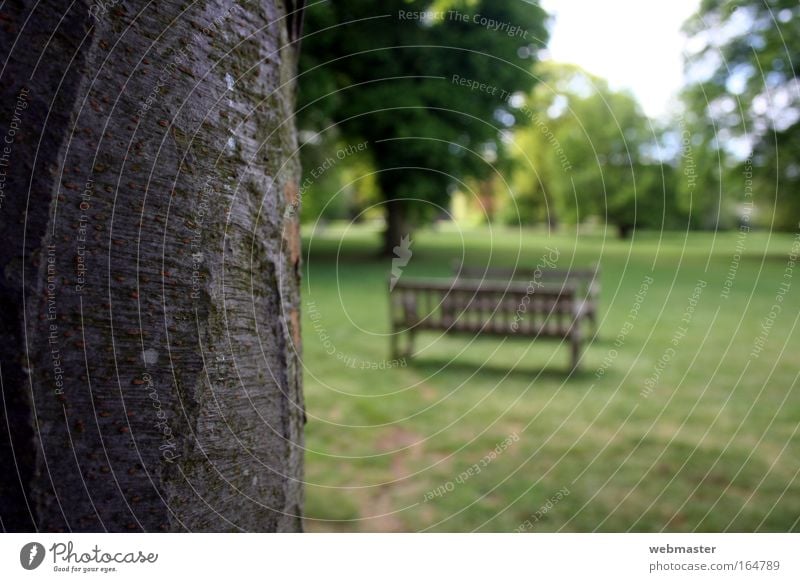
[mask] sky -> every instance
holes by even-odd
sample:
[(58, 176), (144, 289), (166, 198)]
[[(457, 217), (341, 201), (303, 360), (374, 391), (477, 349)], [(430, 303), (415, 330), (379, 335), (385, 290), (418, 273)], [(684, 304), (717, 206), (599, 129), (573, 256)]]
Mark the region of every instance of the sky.
[(629, 88), (634, 94), (650, 117), (664, 117), (671, 109), (675, 95), (682, 85), (684, 38), (680, 31), (683, 22), (696, 11), (700, 0), (542, 0), (541, 4), (554, 18), (548, 52), (552, 60), (577, 64), (592, 74), (606, 78), (614, 89)]

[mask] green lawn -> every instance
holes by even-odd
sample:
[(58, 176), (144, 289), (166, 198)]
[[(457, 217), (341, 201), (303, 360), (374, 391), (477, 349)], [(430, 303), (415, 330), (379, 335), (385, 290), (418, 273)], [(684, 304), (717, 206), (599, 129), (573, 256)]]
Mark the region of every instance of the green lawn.
[[(783, 531), (800, 529), (800, 396), (797, 385), (800, 363), (797, 321), (800, 310), (800, 264), (785, 277), (793, 237), (754, 232), (744, 237), (741, 261), (734, 260), (740, 233), (637, 233), (630, 242), (595, 234), (549, 236), (545, 230), (424, 230), (413, 236), (413, 255), (402, 276), (447, 276), (453, 258), (480, 265), (536, 265), (548, 246), (559, 250), (559, 267), (584, 266), (599, 260), (603, 270), (599, 332), (586, 346), (580, 372), (568, 376), (569, 347), (558, 343), (422, 334), (417, 339), (418, 356), (406, 366), (372, 369), (389, 359), (387, 275), (392, 261), (376, 258), (378, 232), (366, 226), (352, 228), (329, 226), (321, 232), (304, 231), (303, 323), (306, 408), (306, 526), (309, 531), (536, 531)], [(771, 327), (762, 328), (783, 282), (791, 284)], [(705, 281), (688, 325), (681, 321), (699, 281)], [(751, 355), (757, 337), (764, 344), (758, 358)], [(636, 317), (629, 315), (638, 295), (641, 307)], [(654, 282), (640, 293), (647, 276)]]

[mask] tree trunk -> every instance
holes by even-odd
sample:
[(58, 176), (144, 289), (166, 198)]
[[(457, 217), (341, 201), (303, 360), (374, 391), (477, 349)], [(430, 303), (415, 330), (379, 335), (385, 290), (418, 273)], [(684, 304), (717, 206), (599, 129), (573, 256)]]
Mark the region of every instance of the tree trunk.
[(410, 234), (410, 229), (407, 217), (407, 212), (406, 201), (401, 199), (388, 199), (385, 206), (386, 226), (383, 235), (383, 243), (380, 255), (383, 257), (392, 257), (395, 255), (394, 250), (400, 244), (403, 237)]
[(3, 102), (0, 121), (0, 224), (5, 242), (0, 247), (0, 302), (3, 313), (0, 352), (3, 403), (0, 490), (0, 527), (18, 531), (295, 531), (301, 528), (304, 414), (299, 363), (299, 230), (295, 211), (298, 177), (293, 119), (297, 16), (276, 0), (245, 2), (163, 0), (148, 5), (122, 0), (62, 2), (25, 0), (4, 5), (2, 52), (8, 63), (0, 80)]
[(618, 238), (622, 240), (628, 239), (633, 228), (631, 224), (622, 223), (617, 225), (618, 234)]

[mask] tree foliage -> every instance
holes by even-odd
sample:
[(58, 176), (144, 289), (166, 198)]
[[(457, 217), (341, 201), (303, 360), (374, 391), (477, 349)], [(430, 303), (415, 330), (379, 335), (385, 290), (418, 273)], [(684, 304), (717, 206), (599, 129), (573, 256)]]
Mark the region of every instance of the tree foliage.
[[(518, 112), (508, 104), (511, 94), (530, 91), (536, 81), (529, 69), (547, 36), (544, 11), (535, 4), (523, 1), (455, 0), (434, 2), (418, 0), (388, 0), (377, 4), (368, 0), (334, 0), (308, 7), (302, 55), (298, 112), (299, 127), (324, 145), (335, 139), (350, 142), (368, 141), (370, 158), (377, 172), (376, 181), (388, 211), (387, 250), (396, 244), (407, 222), (437, 213), (436, 205), (447, 206), (449, 185), (467, 177), (483, 178), (491, 171), (484, 160), (502, 148), (501, 132), (519, 121)], [(302, 149), (314, 149), (314, 144), (305, 144)]]
[(542, 81), (533, 91), (522, 109), (530, 115), (530, 123), (515, 132), (513, 152), (518, 162), (514, 177), (515, 192), (523, 221), (546, 219), (551, 225), (559, 222), (576, 223), (595, 217), (617, 227), (623, 237), (634, 227), (660, 228), (673, 223), (676, 212), (674, 201), (674, 169), (669, 165), (661, 164), (648, 153), (654, 146), (657, 137), (633, 96), (626, 92), (612, 90), (605, 81), (571, 65), (541, 63), (536, 70)]
[[(800, 8), (795, 0), (703, 0), (699, 10), (683, 27), (690, 40), (686, 69), (690, 82), (683, 95), (687, 110), (686, 121), (695, 147), (711, 151), (701, 169), (703, 181), (711, 191), (711, 214), (721, 199), (728, 198), (734, 203), (745, 198), (742, 171), (752, 163), (757, 203), (764, 208), (764, 222), (777, 228), (796, 228), (800, 215), (800, 94), (797, 75), (800, 64)], [(718, 192), (713, 192), (713, 183), (718, 185)], [(708, 211), (709, 198), (703, 203)]]

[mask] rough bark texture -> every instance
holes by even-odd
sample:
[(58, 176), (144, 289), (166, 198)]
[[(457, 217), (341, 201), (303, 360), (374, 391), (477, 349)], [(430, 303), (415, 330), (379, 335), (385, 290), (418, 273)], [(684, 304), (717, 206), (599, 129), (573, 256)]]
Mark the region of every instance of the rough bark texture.
[(299, 232), (294, 211), (298, 172), (293, 121), (297, 15), (278, 1), (117, 2), (26, 2), (3, 5), (1, 46), (6, 65), (0, 78), (0, 141), (16, 126), (10, 143), (0, 143), (2, 181), (0, 274), (2, 386), (0, 516), (4, 530), (79, 531), (291, 531), (301, 529), (303, 408), (299, 362)]

